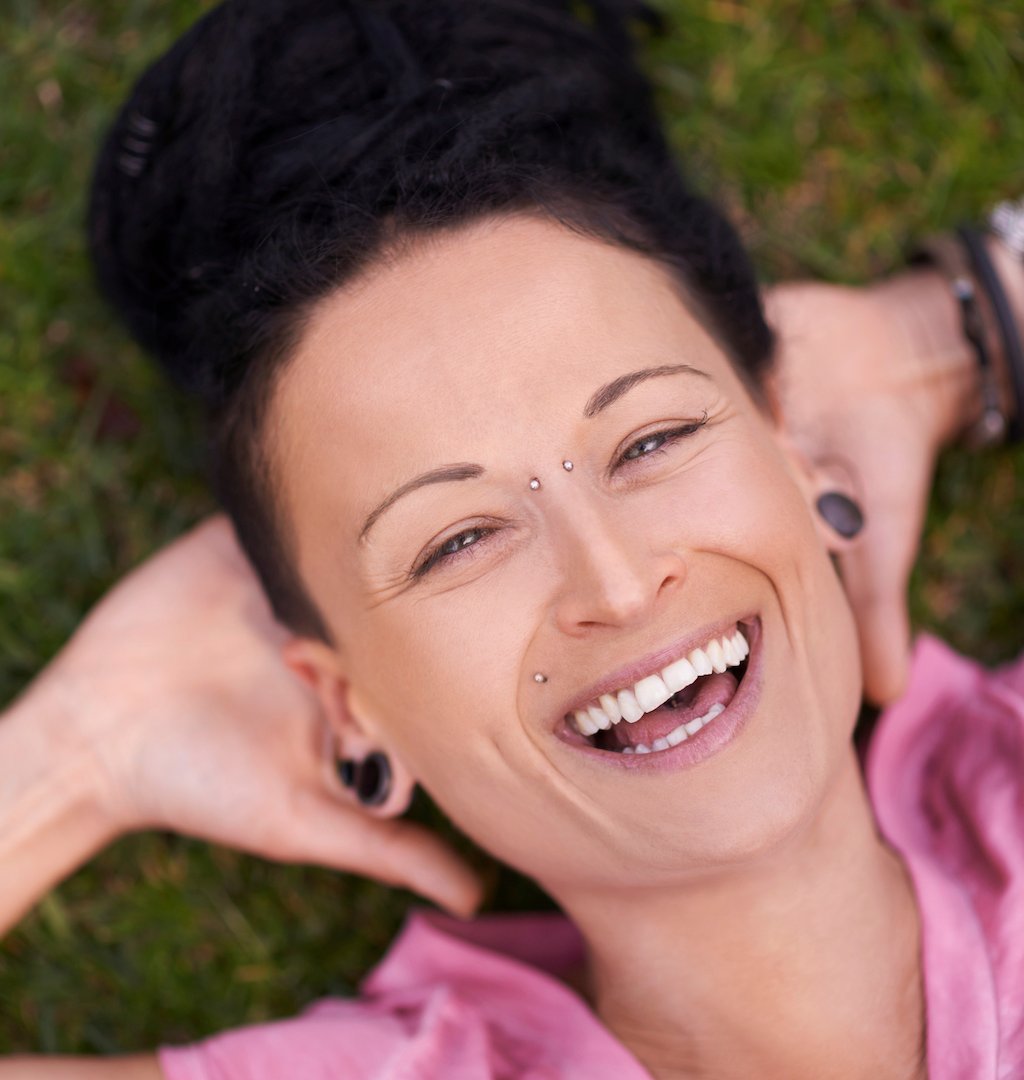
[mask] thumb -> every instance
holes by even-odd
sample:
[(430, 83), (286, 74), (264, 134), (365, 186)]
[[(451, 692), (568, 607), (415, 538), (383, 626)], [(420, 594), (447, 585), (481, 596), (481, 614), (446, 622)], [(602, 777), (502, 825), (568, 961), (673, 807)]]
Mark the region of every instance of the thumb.
[(385, 883), (410, 889), (459, 917), (469, 918), (481, 904), (483, 888), (480, 878), (452, 848), (431, 831), (417, 824), (397, 818), (379, 818), (320, 793), (304, 797), (300, 818), (296, 823), (309, 858), (322, 865), (359, 874)]
[(897, 592), (894, 596), (876, 597), (851, 597), (857, 623), (864, 671), (864, 692), (868, 700), (877, 705), (889, 704), (901, 695), (905, 687), (908, 675), (911, 630), (907, 606), (903, 594)]

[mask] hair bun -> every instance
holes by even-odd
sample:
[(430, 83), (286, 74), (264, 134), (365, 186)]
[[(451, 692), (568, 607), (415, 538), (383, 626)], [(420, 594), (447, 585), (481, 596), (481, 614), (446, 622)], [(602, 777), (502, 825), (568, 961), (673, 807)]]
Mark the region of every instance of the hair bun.
[[(474, 214), (531, 204), (568, 189), (588, 197), (624, 193), (663, 232), (688, 228), (698, 276), (728, 249), (734, 261), (714, 271), (753, 284), (739, 244), (698, 247), (709, 225), (683, 224), (695, 212), (660, 131), (648, 85), (630, 57), (628, 20), (658, 21), (650, 7), (635, 0), (593, 0), (583, 20), (576, 0), (228, 0), (201, 19), (142, 76), (109, 132), (97, 162), (90, 209), (90, 246), (100, 285), (139, 342), (158, 359), (177, 384), (216, 406), (231, 396), (258, 350), (279, 338), (287, 317), (357, 271), (379, 246), (386, 224), (422, 229), (457, 222)], [(686, 247), (682, 233), (659, 240)]]

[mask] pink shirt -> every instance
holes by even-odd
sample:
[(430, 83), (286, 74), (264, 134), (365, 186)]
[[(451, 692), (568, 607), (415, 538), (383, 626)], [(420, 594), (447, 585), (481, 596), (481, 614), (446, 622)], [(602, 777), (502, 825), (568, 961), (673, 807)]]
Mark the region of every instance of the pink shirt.
[[(927, 636), (918, 642), (908, 694), (882, 716), (867, 755), (868, 786), (881, 831), (904, 858), (913, 879), (922, 918), (929, 1080), (999, 1080), (1024, 1076), (1024, 660), (991, 674)], [(359, 1000), (322, 1000), (295, 1019), (231, 1031), (191, 1047), (162, 1049), (159, 1060), (168, 1080), (584, 1080), (651, 1080), (645, 1069), (602, 1025), (581, 998), (556, 978), (581, 960), (584, 945), (572, 924), (558, 914), (489, 916), (467, 924), (419, 911), (411, 916), (383, 962), (364, 981)]]

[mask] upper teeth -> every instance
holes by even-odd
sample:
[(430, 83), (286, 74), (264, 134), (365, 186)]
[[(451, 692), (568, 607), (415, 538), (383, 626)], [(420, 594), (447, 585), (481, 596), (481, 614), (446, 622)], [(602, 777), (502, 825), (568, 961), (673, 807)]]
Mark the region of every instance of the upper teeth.
[(629, 723), (634, 723), (646, 713), (657, 709), (674, 694), (690, 685), (700, 676), (724, 672), (728, 667), (740, 665), (749, 653), (749, 646), (742, 632), (738, 629), (730, 635), (712, 639), (701, 648), (696, 648), (686, 656), (671, 663), (659, 672), (645, 677), (631, 687), (604, 694), (598, 699), (573, 713), (574, 726), (583, 736), (590, 736), (625, 719)]

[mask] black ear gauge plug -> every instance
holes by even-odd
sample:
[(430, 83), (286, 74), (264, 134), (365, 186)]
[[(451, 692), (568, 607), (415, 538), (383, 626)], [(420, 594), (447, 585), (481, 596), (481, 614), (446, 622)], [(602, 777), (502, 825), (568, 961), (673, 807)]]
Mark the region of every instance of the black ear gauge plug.
[(339, 778), (344, 786), (354, 791), (361, 804), (368, 807), (379, 805), (386, 801), (390, 793), (393, 774), (386, 754), (376, 751), (369, 754), (361, 763), (351, 759), (342, 759), (336, 762), (336, 766)]
[(823, 494), (817, 499), (816, 506), (819, 515), (838, 535), (848, 540), (852, 539), (860, 533), (865, 523), (863, 513), (858, 503), (843, 493), (836, 491), (831, 491)]
[(344, 786), (351, 789), (355, 786), (356, 768), (356, 762), (351, 759), (342, 759), (335, 762), (339, 778)]

